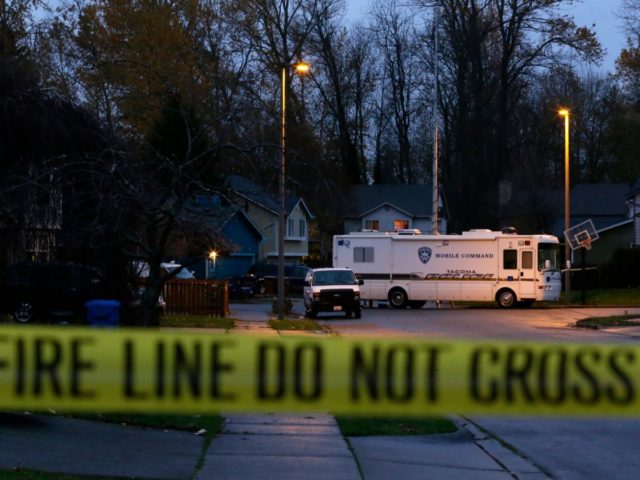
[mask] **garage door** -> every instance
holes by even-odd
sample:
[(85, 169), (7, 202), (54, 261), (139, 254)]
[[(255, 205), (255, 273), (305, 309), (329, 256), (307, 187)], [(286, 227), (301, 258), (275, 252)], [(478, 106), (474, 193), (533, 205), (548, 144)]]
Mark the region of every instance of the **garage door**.
[(240, 276), (245, 275), (249, 268), (254, 262), (253, 256), (233, 256), (218, 258), (216, 262), (216, 267), (215, 278), (222, 279), (234, 276)]

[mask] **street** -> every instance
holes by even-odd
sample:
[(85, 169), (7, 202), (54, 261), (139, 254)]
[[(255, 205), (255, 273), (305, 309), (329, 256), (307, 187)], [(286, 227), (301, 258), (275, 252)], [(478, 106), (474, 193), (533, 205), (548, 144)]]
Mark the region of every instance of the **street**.
[[(571, 327), (575, 321), (585, 317), (637, 313), (640, 317), (640, 308), (557, 308), (547, 309), (535, 308), (507, 310), (495, 308), (438, 309), (428, 308), (418, 310), (366, 309), (361, 320), (346, 320), (340, 316), (322, 317), (334, 332), (342, 336), (415, 336), (463, 338), (489, 338), (550, 341), (633, 343), (640, 341), (640, 335), (634, 336), (632, 330), (622, 334), (619, 330), (593, 330)], [(640, 420), (634, 419), (505, 418), (474, 417), (469, 420), (498, 440), (508, 445), (554, 479), (634, 479), (638, 477), (640, 462), (637, 450), (640, 437)]]
[(326, 321), (332, 331), (342, 336), (417, 336), (464, 338), (490, 338), (551, 341), (582, 341), (631, 342), (639, 340), (615, 333), (570, 327), (577, 320), (588, 317), (618, 315), (626, 313), (637, 313), (640, 317), (640, 308), (543, 308), (517, 309), (483, 308), (461, 308), (451, 309), (447, 306), (440, 309), (429, 308), (429, 304), (425, 308), (414, 310), (409, 309), (401, 310), (381, 308), (363, 309), (362, 318), (357, 320), (345, 319), (344, 314), (332, 315), (320, 315), (318, 319)]

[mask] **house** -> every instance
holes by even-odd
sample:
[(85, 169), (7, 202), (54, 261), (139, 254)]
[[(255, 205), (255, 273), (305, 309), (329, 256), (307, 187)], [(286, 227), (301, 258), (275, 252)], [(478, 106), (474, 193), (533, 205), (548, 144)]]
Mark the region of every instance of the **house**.
[[(432, 187), (428, 185), (397, 185), (359, 185), (352, 187), (349, 197), (349, 203), (348, 212), (344, 219), (344, 229), (346, 233), (355, 231), (370, 230), (385, 232), (391, 232), (403, 229), (418, 229), (425, 233), (430, 233), (432, 228)], [(439, 233), (447, 233), (447, 218), (441, 215), (439, 225)], [(442, 212), (442, 198), (440, 198), (439, 205)]]
[[(617, 248), (629, 247), (633, 241), (632, 216), (633, 188), (631, 192), (628, 183), (617, 183), (613, 184), (578, 184), (570, 191), (570, 225), (574, 226), (591, 219), (598, 234), (598, 240), (593, 242), (587, 254), (587, 264), (601, 264), (609, 260), (613, 251)], [(564, 190), (539, 190), (541, 191), (515, 192), (503, 220), (503, 224), (514, 226), (520, 231), (528, 233), (551, 233), (564, 242), (565, 219), (564, 214)], [(640, 195), (640, 181), (637, 182), (637, 194)]]
[(264, 239), (262, 232), (248, 216), (239, 207), (230, 207), (227, 213), (222, 219), (221, 232), (229, 248), (229, 252), (224, 255), (217, 255), (213, 258), (207, 259), (205, 263), (206, 269), (205, 278), (223, 279), (233, 276), (240, 276), (245, 275), (250, 266), (256, 262), (259, 256), (260, 246)]
[(219, 195), (199, 194), (194, 197), (193, 202), (189, 209), (194, 216), (206, 222), (209, 228), (220, 235), (223, 245), (209, 258), (202, 258), (196, 259), (187, 257), (179, 258), (179, 262), (189, 265), (189, 269), (193, 271), (196, 278), (203, 279), (223, 279), (233, 276), (241, 276), (245, 274), (251, 265), (258, 260), (260, 246), (264, 239), (262, 232), (247, 214), (239, 207), (231, 203), (225, 195)]
[[(263, 235), (264, 239), (260, 246), (257, 260), (270, 263), (277, 263), (278, 253), (278, 233), (280, 208), (277, 196), (265, 191), (253, 182), (246, 178), (238, 175), (231, 175), (228, 179), (229, 197), (257, 227)], [(309, 223), (314, 217), (301, 197), (287, 195), (285, 199), (285, 227), (284, 250), (285, 262), (289, 264), (296, 263), (302, 263), (303, 259), (309, 255)]]

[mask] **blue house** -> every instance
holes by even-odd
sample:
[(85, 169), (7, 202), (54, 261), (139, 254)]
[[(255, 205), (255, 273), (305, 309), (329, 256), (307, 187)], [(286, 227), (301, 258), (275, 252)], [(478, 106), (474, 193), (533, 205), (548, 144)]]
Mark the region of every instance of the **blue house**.
[(259, 256), (260, 246), (264, 240), (263, 234), (244, 210), (230, 203), (226, 197), (219, 195), (213, 196), (199, 195), (193, 200), (197, 208), (216, 212), (209, 221), (213, 223), (214, 230), (220, 233), (224, 241), (224, 245), (217, 249), (215, 257), (204, 258), (192, 264), (191, 270), (193, 270), (195, 277), (201, 279), (223, 279), (233, 276), (240, 276), (245, 275), (250, 266), (258, 260)]

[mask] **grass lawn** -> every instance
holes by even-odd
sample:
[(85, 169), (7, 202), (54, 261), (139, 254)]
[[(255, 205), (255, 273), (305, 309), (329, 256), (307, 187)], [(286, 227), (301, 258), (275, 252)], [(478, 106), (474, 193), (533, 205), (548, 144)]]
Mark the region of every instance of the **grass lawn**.
[(25, 469), (19, 469), (12, 471), (0, 471), (0, 480), (112, 480), (115, 478), (113, 477), (79, 476), (66, 474), (43, 472), (36, 471)]
[(174, 314), (166, 314), (161, 316), (160, 321), (160, 327), (185, 328), (215, 328), (227, 330), (235, 328), (235, 319), (198, 315)]
[(592, 328), (596, 329), (598, 328), (615, 327), (636, 326), (640, 325), (640, 314), (631, 315), (627, 314), (625, 315), (620, 315), (604, 317), (591, 317), (576, 321), (576, 327), (587, 328)]
[(196, 432), (202, 429), (214, 435), (221, 431), (222, 421), (222, 417), (218, 415), (190, 415), (168, 414), (107, 413), (87, 414), (71, 414), (63, 416), (88, 420), (102, 421), (108, 423), (116, 423), (124, 425), (138, 426), (162, 429), (177, 430)]
[[(586, 305), (601, 305), (605, 306), (612, 305), (631, 306), (636, 305), (640, 306), (640, 288), (629, 288), (625, 289), (595, 289), (586, 291)], [(582, 300), (582, 292), (579, 290), (571, 292), (571, 302), (574, 304), (581, 304)], [(564, 295), (563, 295), (558, 303), (563, 302)]]
[(337, 416), (336, 419), (343, 436), (360, 436), (383, 435), (399, 436), (406, 435), (425, 435), (432, 434), (451, 433), (457, 431), (456, 425), (451, 421), (445, 418), (439, 417), (389, 417), (379, 418), (375, 417), (343, 416)]
[(312, 319), (288, 319), (270, 319), (267, 324), (273, 329), (280, 331), (286, 330), (309, 331), (328, 331), (328, 328), (324, 326)]
[[(152, 428), (190, 431), (195, 433), (203, 429), (207, 431), (203, 435), (204, 441), (199, 462), (199, 468), (204, 460), (204, 455), (214, 437), (222, 430), (223, 417), (216, 415), (183, 415), (123, 414), (108, 413), (110, 414), (70, 414), (64, 416), (75, 418), (127, 425), (148, 427)], [(87, 476), (42, 472), (24, 469), (20, 469), (12, 471), (0, 471), (0, 480), (112, 480), (115, 477)]]

